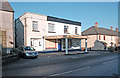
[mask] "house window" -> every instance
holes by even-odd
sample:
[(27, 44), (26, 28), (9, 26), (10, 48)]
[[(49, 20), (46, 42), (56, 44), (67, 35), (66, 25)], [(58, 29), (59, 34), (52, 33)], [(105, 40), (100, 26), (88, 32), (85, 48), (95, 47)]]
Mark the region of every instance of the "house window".
[(79, 34), (77, 33), (78, 29), (79, 28), (75, 27), (75, 34)]
[(69, 26), (64, 26), (64, 33), (65, 33), (69, 34), (68, 33)]
[(105, 37), (104, 35), (104, 39), (105, 41)]
[(32, 31), (33, 30), (34, 31), (38, 31), (38, 22), (37, 21), (33, 21)]
[(55, 25), (51, 23), (48, 23), (48, 32), (51, 33), (55, 33)]
[(99, 34), (99, 40), (101, 40), (101, 36)]

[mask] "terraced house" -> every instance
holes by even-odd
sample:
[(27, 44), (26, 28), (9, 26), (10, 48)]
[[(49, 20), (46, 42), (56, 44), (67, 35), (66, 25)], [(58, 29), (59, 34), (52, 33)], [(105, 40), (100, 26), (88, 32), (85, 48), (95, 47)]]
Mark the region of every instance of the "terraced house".
[(10, 5), (9, 2), (5, 1), (6, 2), (0, 2), (2, 8), (0, 8), (0, 19), (1, 17), (0, 22), (0, 51), (2, 51), (4, 53), (10, 53), (10, 51), (14, 46), (14, 11)]
[[(87, 43), (87, 37), (83, 36), (81, 36), (81, 22), (78, 22), (65, 19), (58, 18), (50, 16), (48, 16), (37, 14), (26, 12), (28, 13), (25, 13), (16, 20), (16, 46), (32, 46), (38, 51), (55, 51), (72, 50), (81, 49), (81, 39), (85, 39)], [(87, 44), (86, 47), (87, 49)]]
[[(112, 46), (112, 47), (116, 47), (119, 46), (120, 41), (119, 43), (118, 30), (118, 28), (115, 29), (117, 30), (113, 30), (113, 28), (111, 25), (110, 29), (103, 28), (98, 26), (98, 22), (96, 22), (95, 25), (82, 32), (82, 36), (84, 36), (88, 37), (88, 43), (89, 41), (88, 45), (88, 49), (89, 48), (92, 50), (108, 50), (108, 48)], [(85, 46), (86, 45), (82, 44), (82, 49), (83, 48), (85, 48)], [(83, 43), (85, 42), (83, 39), (82, 42)]]

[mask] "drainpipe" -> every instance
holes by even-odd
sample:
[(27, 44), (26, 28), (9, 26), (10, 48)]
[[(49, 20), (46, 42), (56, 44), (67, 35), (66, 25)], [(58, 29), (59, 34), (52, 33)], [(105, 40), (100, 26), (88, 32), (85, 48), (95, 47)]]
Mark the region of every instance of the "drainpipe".
[(43, 36), (43, 50), (45, 50), (45, 38)]
[(27, 28), (26, 19), (25, 17), (25, 32), (24, 36), (25, 34), (24, 38), (25, 36), (24, 40), (25, 38), (24, 42), (24, 46), (27, 46), (27, 31), (26, 26)]

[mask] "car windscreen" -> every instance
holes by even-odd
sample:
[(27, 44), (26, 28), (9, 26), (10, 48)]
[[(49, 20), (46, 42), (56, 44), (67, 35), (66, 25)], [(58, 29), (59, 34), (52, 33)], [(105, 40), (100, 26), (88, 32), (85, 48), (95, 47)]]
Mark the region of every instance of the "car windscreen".
[(27, 51), (33, 51), (36, 50), (32, 47), (25, 47), (23, 48)]

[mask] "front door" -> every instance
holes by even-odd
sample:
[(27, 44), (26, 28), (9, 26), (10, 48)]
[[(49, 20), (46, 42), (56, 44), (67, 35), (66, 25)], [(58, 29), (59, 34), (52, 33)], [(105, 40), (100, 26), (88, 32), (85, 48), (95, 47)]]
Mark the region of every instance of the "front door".
[(58, 40), (58, 51), (61, 51), (61, 40)]
[(34, 39), (34, 49), (37, 51), (42, 51), (43, 47), (42, 46), (42, 39)]

